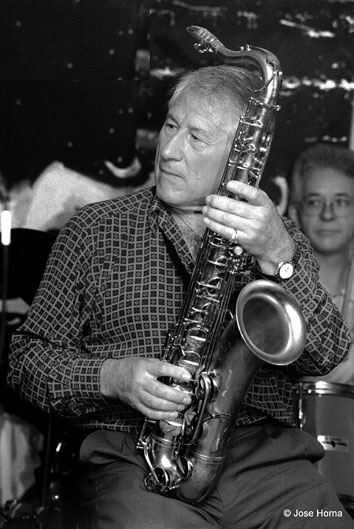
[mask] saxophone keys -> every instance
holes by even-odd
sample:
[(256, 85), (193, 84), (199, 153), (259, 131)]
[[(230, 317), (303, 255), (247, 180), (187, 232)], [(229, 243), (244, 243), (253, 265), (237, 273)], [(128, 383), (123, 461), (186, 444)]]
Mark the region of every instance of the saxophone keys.
[(233, 250), (233, 253), (237, 256), (241, 256), (244, 252), (243, 248), (240, 246), (238, 245), (237, 244)]

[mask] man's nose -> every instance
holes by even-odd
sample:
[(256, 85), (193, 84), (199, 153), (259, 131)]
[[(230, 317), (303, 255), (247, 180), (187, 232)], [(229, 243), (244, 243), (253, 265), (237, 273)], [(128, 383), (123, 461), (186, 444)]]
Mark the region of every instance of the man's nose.
[(321, 213), (321, 217), (327, 220), (329, 219), (333, 219), (335, 216), (334, 207), (332, 202), (330, 201), (325, 201), (323, 204)]
[(183, 137), (180, 132), (176, 132), (172, 137), (170, 137), (163, 143), (161, 151), (161, 155), (164, 159), (169, 160), (167, 159), (179, 160), (182, 158), (183, 152)]

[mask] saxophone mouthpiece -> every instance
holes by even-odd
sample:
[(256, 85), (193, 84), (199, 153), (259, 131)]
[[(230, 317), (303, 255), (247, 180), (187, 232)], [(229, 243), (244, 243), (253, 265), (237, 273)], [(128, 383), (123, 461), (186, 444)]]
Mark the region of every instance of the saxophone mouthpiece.
[(199, 40), (201, 39), (200, 34), (201, 34), (203, 30), (204, 29), (198, 26), (192, 25), (193, 26), (189, 26), (185, 29), (197, 40)]
[(202, 53), (206, 51), (213, 52), (218, 52), (219, 48), (223, 46), (221, 42), (211, 33), (207, 29), (197, 26), (192, 25), (186, 28), (189, 33), (200, 43), (197, 45), (198, 51)]

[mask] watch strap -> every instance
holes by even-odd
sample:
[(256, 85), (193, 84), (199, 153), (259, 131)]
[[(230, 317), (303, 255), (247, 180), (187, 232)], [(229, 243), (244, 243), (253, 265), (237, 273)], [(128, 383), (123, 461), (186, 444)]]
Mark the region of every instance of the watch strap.
[(294, 267), (294, 271), (296, 270), (296, 266), (298, 262), (301, 255), (300, 249), (296, 243), (294, 245), (294, 252), (292, 257), (283, 261), (279, 262), (275, 273), (271, 275), (267, 274), (264, 273), (259, 266), (257, 262), (256, 267), (256, 269), (257, 275), (261, 274), (262, 278), (268, 279), (279, 282), (285, 280), (279, 277), (279, 268), (285, 263), (291, 263)]

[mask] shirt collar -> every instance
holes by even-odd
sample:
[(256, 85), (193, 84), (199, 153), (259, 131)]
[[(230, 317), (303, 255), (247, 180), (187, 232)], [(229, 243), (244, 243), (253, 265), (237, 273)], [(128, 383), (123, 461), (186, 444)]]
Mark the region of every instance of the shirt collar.
[(156, 193), (156, 187), (151, 189), (153, 195), (149, 215), (149, 219), (152, 229), (156, 230), (160, 228), (164, 234), (171, 242), (174, 246), (182, 262), (190, 273), (193, 271), (194, 265), (193, 259), (189, 251), (188, 247), (181, 234), (177, 225), (170, 214), (168, 205), (159, 198)]

